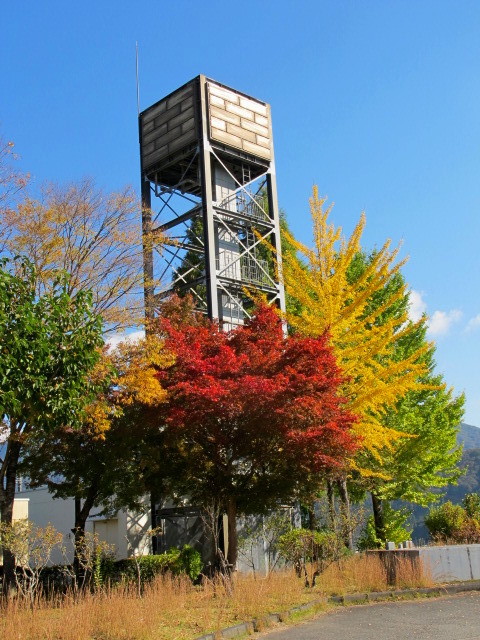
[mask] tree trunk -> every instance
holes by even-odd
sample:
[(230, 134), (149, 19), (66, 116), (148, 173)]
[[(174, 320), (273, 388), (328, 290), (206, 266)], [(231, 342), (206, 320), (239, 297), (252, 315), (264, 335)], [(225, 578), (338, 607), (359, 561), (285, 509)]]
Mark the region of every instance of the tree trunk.
[[(157, 513), (157, 502), (155, 499), (153, 492), (150, 495), (150, 502), (151, 524), (151, 528), (153, 532), (157, 526), (157, 521), (156, 517)], [(153, 555), (156, 555), (158, 551), (158, 539), (157, 535), (152, 535), (151, 540), (151, 550)]]
[(82, 545), (85, 535), (85, 526), (86, 520), (82, 523), (80, 514), (81, 512), (81, 499), (78, 497), (74, 497), (74, 507), (75, 511), (74, 518), (74, 527), (72, 531), (74, 535), (74, 558), (73, 565), (76, 577), (79, 582), (85, 577), (82, 575), (81, 568), (83, 564), (83, 556), (81, 553)]
[(238, 551), (237, 524), (237, 507), (235, 499), (230, 498), (227, 505), (228, 527), (228, 544), (227, 561), (230, 571), (235, 571), (237, 563)]
[(334, 489), (332, 481), (328, 478), (326, 483), (327, 493), (328, 510), (329, 522), (329, 526), (334, 532), (336, 524), (336, 515), (335, 504)]
[(349, 497), (346, 479), (342, 478), (337, 480), (337, 486), (339, 491), (342, 519), (342, 534), (344, 542), (348, 549), (354, 551), (353, 538), (351, 524), (350, 502)]
[(386, 542), (385, 523), (383, 506), (382, 501), (379, 497), (372, 492), (371, 494), (372, 502), (372, 506), (374, 519), (375, 531), (377, 537), (384, 542)]
[(316, 503), (312, 502), (307, 509), (309, 528), (311, 531), (315, 531), (317, 528), (317, 520), (315, 510), (315, 504)]
[[(18, 464), (21, 448), (21, 443), (10, 439), (7, 444), (7, 449), (5, 455), (6, 464), (0, 490), (0, 505), (1, 509), (0, 514), (2, 523), (11, 525), (13, 521), (13, 511)], [(10, 589), (14, 587), (15, 583), (15, 571), (16, 563), (14, 555), (8, 549), (3, 549), (3, 569), (4, 593), (8, 593)]]
[(86, 521), (94, 505), (97, 494), (97, 487), (91, 486), (88, 491), (82, 506), (81, 497), (75, 497), (75, 523), (72, 531), (74, 534), (74, 569), (78, 586), (84, 586), (88, 577), (85, 556), (85, 535)]

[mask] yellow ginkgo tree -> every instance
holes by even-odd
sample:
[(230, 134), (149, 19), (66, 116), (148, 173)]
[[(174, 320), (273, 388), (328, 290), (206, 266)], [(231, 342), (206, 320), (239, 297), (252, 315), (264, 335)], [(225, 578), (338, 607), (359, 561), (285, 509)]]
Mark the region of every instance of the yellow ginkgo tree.
[[(406, 295), (405, 285), (399, 288), (380, 305), (371, 305), (372, 298), (381, 292), (383, 297), (385, 288), (406, 261), (398, 259), (398, 248), (392, 250), (389, 241), (373, 254), (366, 267), (357, 278), (352, 278), (351, 265), (357, 255), (362, 252), (361, 239), (366, 220), (363, 213), (351, 236), (347, 239), (342, 234), (342, 229), (329, 222), (332, 205), (325, 207), (326, 199), (318, 196), (318, 187), (314, 187), (310, 205), (313, 221), (314, 245), (311, 249), (286, 232), (286, 240), (295, 251), (287, 252), (283, 260), (283, 280), (287, 296), (294, 301), (286, 318), (293, 330), (305, 335), (316, 336), (328, 332), (339, 365), (346, 376), (342, 391), (348, 400), (349, 408), (360, 418), (354, 428), (360, 439), (363, 450), (381, 462), (382, 451), (391, 449), (397, 441), (407, 435), (388, 426), (383, 419), (386, 411), (408, 392), (421, 387), (420, 379), (426, 370), (423, 356), (429, 345), (425, 345), (403, 359), (394, 356), (396, 343), (417, 326), (408, 322), (407, 311), (385, 318), (385, 311)], [(362, 469), (363, 474), (369, 474), (369, 469)]]

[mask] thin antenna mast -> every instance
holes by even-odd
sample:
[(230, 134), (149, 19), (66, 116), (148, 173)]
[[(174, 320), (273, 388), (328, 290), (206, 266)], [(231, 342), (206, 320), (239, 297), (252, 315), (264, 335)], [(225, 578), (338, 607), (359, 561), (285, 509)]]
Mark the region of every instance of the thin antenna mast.
[(137, 115), (141, 114), (140, 113), (140, 100), (139, 79), (139, 65), (138, 44), (138, 40), (136, 43), (136, 82), (137, 104)]

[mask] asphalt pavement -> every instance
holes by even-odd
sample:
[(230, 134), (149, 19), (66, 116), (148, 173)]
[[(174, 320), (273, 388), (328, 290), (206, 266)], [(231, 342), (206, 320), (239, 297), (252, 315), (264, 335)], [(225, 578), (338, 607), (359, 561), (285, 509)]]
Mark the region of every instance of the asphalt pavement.
[(308, 622), (266, 634), (265, 640), (429, 640), (480, 640), (480, 592), (470, 592), (465, 594), (439, 598), (355, 606), (346, 608), (341, 608)]

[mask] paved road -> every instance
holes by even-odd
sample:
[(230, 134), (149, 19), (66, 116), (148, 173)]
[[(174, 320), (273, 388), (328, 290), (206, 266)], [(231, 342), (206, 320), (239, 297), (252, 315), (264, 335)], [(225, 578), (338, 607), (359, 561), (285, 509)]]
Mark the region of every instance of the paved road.
[(480, 591), (443, 598), (357, 606), (346, 609), (342, 608), (309, 622), (268, 634), (264, 640), (452, 640), (480, 640)]

